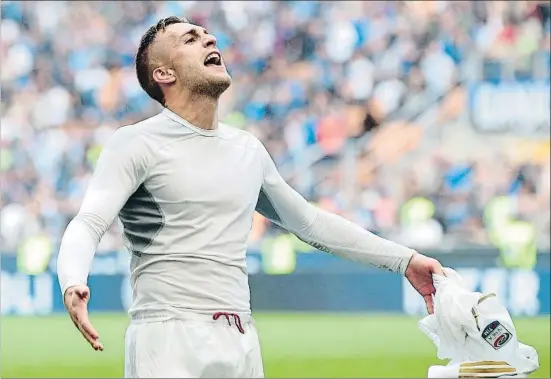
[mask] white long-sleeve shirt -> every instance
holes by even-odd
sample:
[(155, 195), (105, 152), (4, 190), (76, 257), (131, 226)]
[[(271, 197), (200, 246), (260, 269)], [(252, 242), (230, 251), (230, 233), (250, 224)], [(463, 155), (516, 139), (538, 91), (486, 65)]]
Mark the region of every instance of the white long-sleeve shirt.
[(255, 210), (316, 248), (355, 261), (371, 264), (403, 274), (414, 251), (403, 246), (381, 238), (342, 218), (311, 205), (282, 179), (263, 144), (250, 133), (221, 124), (215, 130), (206, 130), (195, 127), (171, 111), (166, 109), (159, 114), (136, 124), (119, 128), (103, 149), (79, 212), (69, 225), (63, 237), (57, 264), (58, 275), (63, 293), (70, 286), (86, 283), (93, 258), (100, 239), (117, 216), (124, 227), (124, 241), (131, 254), (130, 266), (133, 301), (129, 315), (145, 315), (188, 310), (200, 312), (221, 311), (250, 313), (250, 296), (246, 263), (247, 242)]

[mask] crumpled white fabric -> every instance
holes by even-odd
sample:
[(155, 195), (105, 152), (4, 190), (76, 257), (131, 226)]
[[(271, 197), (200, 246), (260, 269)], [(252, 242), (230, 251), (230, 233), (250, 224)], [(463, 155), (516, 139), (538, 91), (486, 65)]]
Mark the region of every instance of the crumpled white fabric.
[[(496, 295), (469, 291), (460, 275), (452, 269), (444, 268), (445, 275), (432, 275), (437, 293), (433, 296), (435, 313), (420, 320), (419, 327), (433, 342), (437, 348), (437, 358), (452, 360), (445, 366), (430, 366), (427, 378), (490, 377), (526, 377), (539, 367), (538, 355), (535, 349), (518, 341), (515, 327), (507, 309), (501, 304)], [(482, 337), (486, 330), (486, 338)]]

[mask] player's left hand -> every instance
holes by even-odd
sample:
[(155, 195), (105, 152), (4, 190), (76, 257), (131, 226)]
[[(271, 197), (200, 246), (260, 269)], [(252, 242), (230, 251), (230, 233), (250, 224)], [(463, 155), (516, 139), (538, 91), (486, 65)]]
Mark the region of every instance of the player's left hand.
[(443, 271), (443, 267), (438, 260), (425, 256), (419, 253), (415, 253), (412, 257), (406, 270), (405, 276), (411, 284), (419, 293), (424, 298), (428, 313), (432, 315), (434, 311), (432, 295), (436, 292), (433, 281), (433, 274), (445, 275)]

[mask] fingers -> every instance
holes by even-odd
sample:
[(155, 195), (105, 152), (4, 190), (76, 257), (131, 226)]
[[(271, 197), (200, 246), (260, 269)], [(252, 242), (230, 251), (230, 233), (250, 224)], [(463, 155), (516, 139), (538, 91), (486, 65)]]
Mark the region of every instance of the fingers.
[(432, 295), (425, 295), (424, 298), (426, 305), (427, 311), (429, 314), (433, 314), (434, 312), (434, 308), (433, 299)]
[(84, 329), (82, 326), (77, 325), (77, 327), (81, 333), (88, 342), (92, 347), (94, 350), (98, 351), (102, 351), (105, 349), (104, 348), (101, 342), (97, 339), (92, 338)]
[(79, 329), (81, 333), (94, 349), (94, 350), (98, 351), (103, 351), (103, 346), (99, 340), (99, 336), (97, 336), (97, 332), (94, 336), (89, 330), (93, 330), (93, 329), (92, 325), (88, 322), (84, 322), (86, 323), (80, 324), (78, 325), (78, 329)]
[(86, 314), (84, 314), (77, 318), (77, 321), (84, 332), (92, 338), (92, 339), (97, 340), (99, 337), (98, 333), (92, 325), (88, 318)]
[(433, 263), (430, 268), (432, 273), (440, 275), (445, 276), (445, 274), (442, 266), (439, 261), (435, 260), (433, 260)]
[(87, 314), (75, 313), (73, 320), (74, 324), (84, 337), (90, 344), (95, 350), (103, 351), (103, 346), (99, 340), (99, 335), (88, 319)]
[[(423, 296), (426, 304), (427, 312), (430, 314), (434, 314), (434, 308), (433, 295), (436, 291), (436, 289), (433, 284), (432, 286), (431, 284), (431, 294), (430, 294)], [(430, 270), (432, 274), (438, 274), (436, 275), (446, 276), (443, 267), (439, 261), (435, 259), (434, 258), (431, 266), (430, 264)]]
[(99, 335), (88, 319), (87, 317), (80, 325), (81, 329), (81, 331), (87, 340), (91, 343), (92, 347), (96, 350), (103, 351), (103, 346), (99, 340)]

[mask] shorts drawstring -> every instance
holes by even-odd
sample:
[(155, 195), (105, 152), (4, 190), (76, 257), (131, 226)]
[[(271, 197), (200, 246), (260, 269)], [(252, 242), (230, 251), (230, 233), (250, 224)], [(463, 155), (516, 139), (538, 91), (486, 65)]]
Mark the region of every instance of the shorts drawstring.
[(240, 317), (238, 314), (225, 312), (216, 312), (213, 316), (213, 320), (217, 320), (221, 316), (225, 316), (226, 320), (231, 327), (230, 316), (232, 316), (234, 320), (235, 324), (240, 333), (245, 334), (245, 332), (242, 326)]

